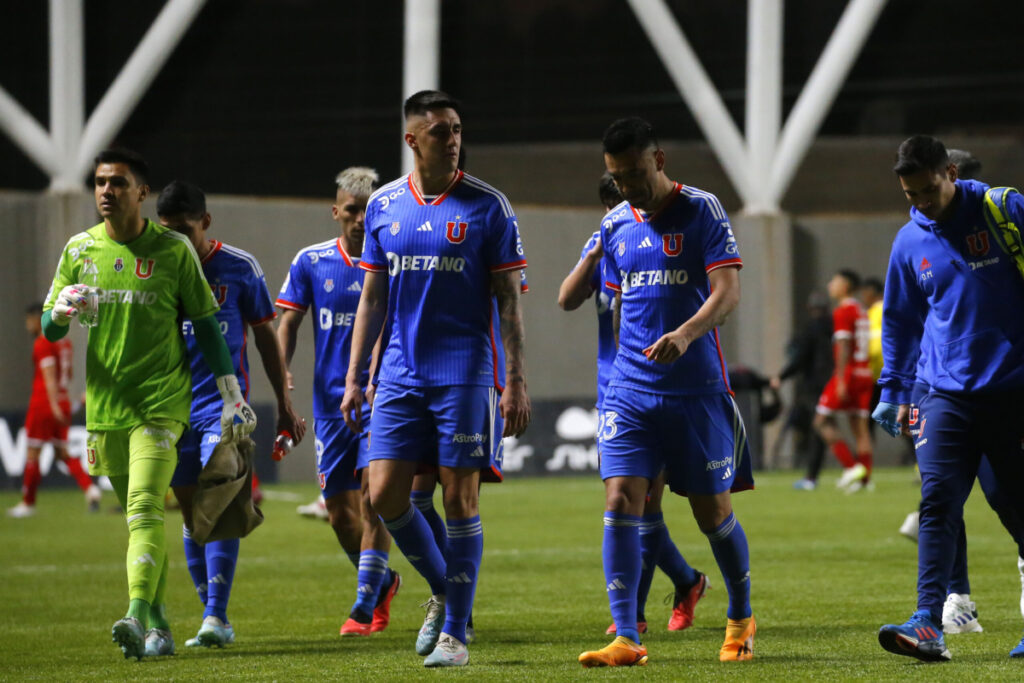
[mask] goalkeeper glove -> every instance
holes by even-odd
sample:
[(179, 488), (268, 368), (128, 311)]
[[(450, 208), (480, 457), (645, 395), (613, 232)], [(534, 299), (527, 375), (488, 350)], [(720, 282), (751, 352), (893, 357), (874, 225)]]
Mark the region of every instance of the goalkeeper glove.
[(237, 377), (233, 375), (225, 375), (216, 378), (216, 384), (221, 396), (223, 403), (221, 419), (221, 443), (236, 443), (253, 431), (257, 422), (255, 414), (242, 395)]
[(894, 437), (898, 437), (901, 432), (901, 425), (897, 422), (898, 406), (888, 403), (880, 402), (872, 413), (872, 419), (876, 421), (884, 431)]
[(73, 317), (77, 316), (88, 307), (88, 300), (95, 288), (81, 284), (75, 284), (64, 287), (58, 295), (51, 311), (51, 320), (58, 325), (67, 326)]

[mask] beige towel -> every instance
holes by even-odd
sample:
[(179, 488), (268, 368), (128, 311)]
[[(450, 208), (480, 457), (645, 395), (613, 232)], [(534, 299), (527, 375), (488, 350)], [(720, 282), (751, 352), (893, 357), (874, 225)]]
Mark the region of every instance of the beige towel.
[(254, 441), (246, 437), (240, 443), (218, 444), (198, 478), (198, 488), (193, 498), (193, 527), (190, 538), (201, 544), (224, 539), (244, 537), (263, 522), (263, 514), (252, 502), (252, 456), (255, 449)]

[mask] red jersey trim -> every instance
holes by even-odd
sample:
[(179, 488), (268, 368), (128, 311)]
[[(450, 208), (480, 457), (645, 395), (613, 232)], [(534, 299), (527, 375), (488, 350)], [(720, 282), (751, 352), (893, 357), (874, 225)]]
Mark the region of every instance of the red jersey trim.
[(616, 292), (620, 292), (622, 291), (620, 286), (606, 280), (605, 285), (608, 289), (609, 289)]
[(712, 271), (720, 268), (734, 266), (740, 269), (743, 267), (742, 259), (737, 257), (738, 258), (727, 259), (714, 262), (706, 266), (706, 273), (710, 273)]
[(254, 326), (262, 324), (275, 319), (277, 316), (276, 310), (269, 315), (261, 319), (254, 321), (250, 321), (247, 323), (251, 326)]
[[(428, 204), (435, 206), (440, 205), (455, 187), (462, 179), (464, 175), (463, 170), (457, 170), (455, 176), (448, 186), (436, 197)], [(411, 172), (408, 176), (408, 182), (412, 195), (419, 205), (428, 205), (423, 196), (415, 185), (412, 178)]]
[(679, 182), (674, 182), (674, 188), (659, 207), (653, 212), (645, 218), (638, 209), (629, 205), (637, 222), (641, 223), (645, 222), (651, 222), (662, 214), (673, 202), (679, 195), (683, 186)]
[(352, 267), (353, 263), (349, 255), (343, 246), (340, 237), (336, 240), (339, 251), (343, 258), (347, 266)]
[(300, 306), (299, 304), (279, 298), (275, 300), (275, 305), (282, 308), (299, 311), (304, 313), (308, 308), (305, 306)]
[(526, 259), (518, 261), (494, 266), (490, 268), (490, 272), (496, 272), (514, 270), (521, 270), (527, 266)]
[(367, 271), (374, 272), (386, 272), (388, 267), (381, 265), (371, 264), (365, 261), (360, 261), (357, 267), (361, 268)]
[(220, 250), (223, 245), (223, 243), (217, 240), (210, 240), (212, 245), (212, 249), (201, 260), (201, 264), (205, 264)]
[(714, 330), (714, 337), (717, 353), (719, 358), (721, 371), (724, 383), (730, 396), (736, 396), (732, 390), (728, 380), (725, 361), (720, 342), (718, 329), (717, 326)]

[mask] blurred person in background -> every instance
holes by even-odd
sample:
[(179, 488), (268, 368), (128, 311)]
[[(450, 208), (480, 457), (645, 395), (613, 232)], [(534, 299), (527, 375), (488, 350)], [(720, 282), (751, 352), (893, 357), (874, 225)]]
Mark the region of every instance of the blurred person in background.
[(69, 456), (67, 449), (67, 438), (72, 409), (67, 391), (72, 375), (73, 354), (71, 341), (67, 338), (52, 342), (44, 336), (42, 328), (42, 303), (34, 303), (27, 308), (25, 314), (25, 328), (33, 337), (33, 383), (25, 423), (27, 442), (21, 501), (6, 512), (10, 518), (25, 518), (35, 514), (36, 495), (42, 477), (39, 462), (42, 449), (48, 443), (53, 447), (56, 459), (62, 461), (84, 494), (90, 512), (98, 511), (102, 493), (84, 470), (79, 459)]
[(807, 468), (805, 477), (793, 483), (793, 489), (801, 491), (813, 491), (817, 486), (817, 480), (824, 462), (825, 444), (813, 424), (817, 402), (832, 375), (833, 367), (832, 335), (833, 329), (827, 298), (819, 292), (811, 292), (807, 302), (807, 319), (800, 331), (792, 338), (787, 346), (787, 360), (782, 370), (770, 380), (770, 385), (778, 391), (783, 381), (796, 377), (793, 403), (775, 445), (776, 449), (780, 447), (787, 431), (792, 430), (794, 443), (798, 456), (798, 462), (805, 462)]
[[(837, 303), (832, 313), (833, 327), (833, 373), (821, 395), (817, 405), (814, 426), (842, 466), (843, 472), (835, 485), (850, 494), (869, 486), (872, 466), (872, 444), (868, 426), (872, 394), (874, 389), (869, 362), (869, 338), (868, 319), (861, 304), (854, 296), (860, 286), (860, 277), (852, 270), (844, 269), (835, 273), (828, 283), (829, 297)], [(838, 413), (846, 413), (855, 441), (856, 455), (852, 453), (839, 431), (836, 419)]]

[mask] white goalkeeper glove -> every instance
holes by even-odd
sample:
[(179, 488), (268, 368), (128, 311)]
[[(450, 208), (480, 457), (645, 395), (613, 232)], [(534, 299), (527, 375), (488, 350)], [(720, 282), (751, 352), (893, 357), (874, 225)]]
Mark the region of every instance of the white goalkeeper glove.
[(51, 320), (58, 325), (67, 326), (73, 318), (77, 316), (87, 308), (89, 297), (95, 288), (82, 284), (75, 284), (64, 287), (58, 295), (51, 311)]
[(237, 377), (233, 375), (225, 375), (216, 378), (216, 384), (221, 396), (223, 403), (221, 419), (221, 443), (236, 443), (253, 431), (257, 422), (255, 414), (242, 395)]

